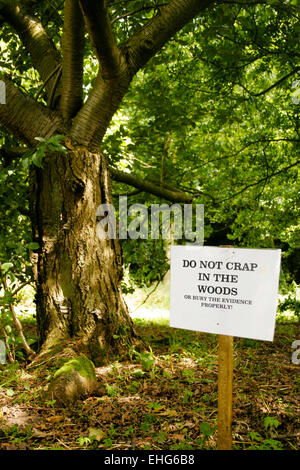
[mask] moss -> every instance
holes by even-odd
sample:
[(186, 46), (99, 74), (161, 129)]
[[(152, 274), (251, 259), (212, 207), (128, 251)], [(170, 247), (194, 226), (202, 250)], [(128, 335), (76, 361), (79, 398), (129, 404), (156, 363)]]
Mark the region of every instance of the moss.
[(84, 356), (77, 356), (67, 362), (54, 373), (54, 378), (56, 378), (63, 374), (67, 374), (75, 370), (83, 377), (87, 379), (96, 379), (95, 368), (94, 363)]

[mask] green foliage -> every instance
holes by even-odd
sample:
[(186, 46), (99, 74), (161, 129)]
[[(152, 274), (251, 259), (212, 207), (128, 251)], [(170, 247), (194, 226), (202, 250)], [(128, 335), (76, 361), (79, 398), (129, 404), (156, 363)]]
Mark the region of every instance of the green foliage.
[(298, 320), (299, 322), (300, 318), (300, 302), (296, 297), (294, 293), (292, 294), (290, 293), (284, 300), (280, 301), (279, 300), (278, 311), (280, 312), (284, 312), (289, 311), (293, 312), (293, 313)]
[(201, 437), (198, 443), (200, 447), (200, 448), (204, 447), (206, 443), (210, 436), (211, 436), (214, 434), (216, 427), (212, 427), (208, 422), (201, 422), (199, 426), (200, 434), (201, 432)]
[(4, 428), (0, 428), (0, 442), (2, 441), (6, 442), (8, 438), (12, 443), (16, 444), (31, 438), (33, 434), (32, 428), (29, 424), (24, 428), (25, 427), (21, 428), (16, 424), (15, 424), (11, 426), (5, 426)]
[[(131, 87), (105, 138), (103, 149), (111, 163), (150, 180), (167, 183), (188, 191), (194, 191), (200, 195), (193, 202), (205, 204), (205, 243), (210, 245), (233, 244), (237, 246), (279, 248), (283, 250), (282, 268), (284, 276), (281, 284), (290, 285), (293, 280), (300, 283), (299, 258), (300, 233), (298, 221), (300, 217), (299, 206), (296, 202), (299, 192), (299, 181), (297, 167), (299, 163), (298, 106), (297, 55), (295, 38), (297, 34), (297, 13), (289, 6), (279, 6), (274, 2), (268, 5), (213, 5), (206, 13), (186, 27), (169, 42), (134, 79)], [(132, 248), (130, 240), (123, 244), (126, 267), (134, 260), (130, 274), (136, 282), (148, 275), (149, 282), (155, 282), (159, 262), (164, 273), (164, 257), (160, 254), (167, 248), (157, 251), (151, 250), (151, 256), (145, 260), (143, 252), (147, 244), (139, 240), (140, 249)], [(142, 193), (131, 198), (129, 202), (150, 204), (155, 198)], [(129, 189), (118, 182), (115, 192), (124, 192)]]
[(271, 438), (265, 439), (258, 433), (256, 432), (250, 432), (249, 435), (250, 438), (253, 443), (249, 448), (251, 450), (282, 450), (283, 448), (283, 444), (279, 441)]
[(60, 135), (55, 135), (47, 139), (40, 137), (36, 137), (35, 139), (42, 143), (35, 149), (27, 151), (24, 156), (22, 162), (24, 168), (28, 169), (31, 164), (32, 164), (39, 168), (43, 168), (43, 160), (46, 154), (50, 152), (55, 152), (66, 153), (67, 151), (65, 147), (63, 146), (61, 142), (64, 136)]
[(277, 429), (280, 424), (280, 422), (275, 418), (271, 416), (267, 416), (264, 420), (264, 426), (266, 430), (274, 428)]
[(187, 404), (191, 402), (193, 396), (193, 392), (190, 390), (185, 388), (183, 391), (183, 403)]
[(143, 371), (148, 372), (154, 369), (155, 363), (155, 359), (152, 354), (153, 353), (147, 352), (142, 352), (140, 353), (136, 351), (134, 351), (134, 354), (139, 361), (140, 361)]
[[(274, 437), (269, 437), (265, 438), (261, 436), (261, 434), (255, 431), (251, 431), (249, 434), (250, 439), (254, 443), (250, 446), (250, 450), (283, 450), (283, 444), (279, 440), (272, 438)], [(264, 417), (264, 427), (266, 431), (274, 431), (280, 426), (280, 422), (275, 418), (271, 416)]]
[(108, 396), (115, 397), (119, 395), (120, 391), (117, 387), (107, 384), (105, 384), (106, 391)]
[[(138, 287), (150, 287), (153, 283), (162, 281), (169, 268), (169, 264), (167, 258), (165, 244), (164, 240), (131, 240), (130, 239), (122, 241), (122, 248), (124, 259), (124, 268), (127, 268), (132, 282)], [(128, 286), (124, 285), (124, 290), (130, 291), (131, 284)]]

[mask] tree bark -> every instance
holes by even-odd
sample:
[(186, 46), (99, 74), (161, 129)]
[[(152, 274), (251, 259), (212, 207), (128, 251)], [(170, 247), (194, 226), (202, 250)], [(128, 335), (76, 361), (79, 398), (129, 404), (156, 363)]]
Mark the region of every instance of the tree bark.
[(97, 364), (103, 363), (115, 353), (120, 354), (135, 342), (135, 332), (120, 290), (120, 282), (122, 274), (121, 252), (118, 240), (100, 240), (96, 234), (96, 210), (99, 204), (111, 203), (110, 179), (106, 161), (102, 155), (89, 152), (86, 148), (68, 144), (68, 154), (57, 153), (46, 156), (43, 170), (36, 169), (34, 203), (32, 207), (33, 224), (35, 228), (35, 235), (40, 245), (36, 269), (37, 295), (37, 318), (41, 343), (44, 351), (56, 346), (70, 344), (81, 353), (85, 353)]
[(84, 23), (81, 11), (79, 6), (77, 0), (65, 0), (64, 27), (62, 42), (63, 55), (62, 68), (62, 92), (60, 108), (63, 118), (66, 120), (72, 119), (77, 113), (81, 107), (83, 102), (82, 90), (83, 82), (84, 41)]
[(4, 125), (13, 135), (29, 146), (36, 147), (38, 143), (35, 137), (42, 137), (46, 139), (57, 133), (59, 134), (64, 133), (64, 126), (60, 115), (55, 111), (48, 108), (37, 102), (30, 97), (26, 95), (5, 75), (0, 73), (0, 80), (4, 80), (6, 91), (6, 105), (0, 105), (0, 123)]

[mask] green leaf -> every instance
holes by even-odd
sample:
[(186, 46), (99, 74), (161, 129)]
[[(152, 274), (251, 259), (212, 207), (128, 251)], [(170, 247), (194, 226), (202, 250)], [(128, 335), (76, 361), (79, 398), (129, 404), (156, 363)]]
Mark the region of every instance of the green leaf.
[(22, 161), (22, 165), (24, 169), (28, 169), (30, 165), (31, 161), (28, 157), (26, 159), (25, 157)]
[(3, 263), (2, 266), (2, 276), (6, 276), (6, 275), (10, 269), (14, 266), (13, 263), (7, 262), (9, 263)]
[(31, 242), (27, 244), (27, 246), (28, 250), (33, 251), (39, 249), (39, 244), (35, 242)]
[(10, 325), (6, 325), (5, 327), (5, 331), (6, 331), (8, 335), (10, 335), (12, 331), (12, 329)]
[(254, 431), (250, 431), (252, 432), (249, 432), (249, 436), (252, 441), (261, 441), (262, 439), (261, 435), (258, 433)]
[(44, 157), (45, 153), (42, 149), (39, 149), (33, 154), (32, 159), (32, 163), (36, 166), (40, 168), (43, 168), (42, 162)]
[(276, 418), (269, 416), (264, 419), (264, 423), (265, 429), (272, 428), (277, 428), (280, 424), (280, 423)]
[(210, 425), (210, 424), (206, 422), (201, 422), (199, 426), (200, 432), (202, 432), (207, 437), (213, 434), (214, 430), (213, 429)]

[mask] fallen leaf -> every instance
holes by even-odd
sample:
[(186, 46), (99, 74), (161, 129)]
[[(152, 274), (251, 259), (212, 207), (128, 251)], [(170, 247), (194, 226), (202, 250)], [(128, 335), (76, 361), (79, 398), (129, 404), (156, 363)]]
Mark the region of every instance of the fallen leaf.
[(163, 405), (158, 406), (155, 410), (154, 408), (152, 411), (152, 413), (155, 413), (160, 415), (161, 414), (161, 410), (164, 410), (165, 408), (165, 406)]
[(184, 434), (180, 434), (174, 433), (176, 434), (173, 434), (172, 438), (175, 440), (182, 441), (185, 439), (185, 435)]
[(50, 432), (44, 432), (35, 428), (32, 429), (33, 435), (33, 436), (37, 438), (41, 438), (41, 439), (52, 435), (54, 433)]
[(56, 416), (52, 416), (48, 418), (46, 418), (47, 421), (51, 423), (58, 423), (64, 420), (64, 416), (60, 415), (54, 415)]
[(158, 413), (160, 416), (173, 417), (177, 415), (178, 413), (174, 410), (165, 410), (167, 411), (163, 411)]
[(89, 428), (89, 436), (90, 438), (94, 437), (99, 443), (104, 438), (105, 434), (103, 431), (103, 430), (95, 428)]
[(191, 429), (195, 427), (195, 423), (187, 421), (187, 422), (184, 423), (183, 427)]

